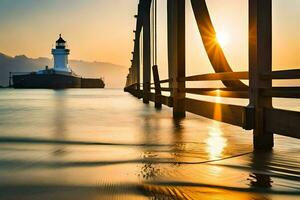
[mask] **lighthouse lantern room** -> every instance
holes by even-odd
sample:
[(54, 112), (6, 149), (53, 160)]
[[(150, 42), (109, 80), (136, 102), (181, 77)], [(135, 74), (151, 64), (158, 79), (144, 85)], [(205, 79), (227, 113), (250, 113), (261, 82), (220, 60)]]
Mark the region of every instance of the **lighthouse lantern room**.
[(56, 71), (67, 72), (71, 72), (71, 70), (69, 66), (68, 65), (68, 56), (70, 52), (70, 50), (66, 48), (66, 42), (62, 37), (60, 33), (59, 38), (56, 42), (56, 46), (55, 49), (52, 49), (52, 53), (54, 60), (54, 70)]

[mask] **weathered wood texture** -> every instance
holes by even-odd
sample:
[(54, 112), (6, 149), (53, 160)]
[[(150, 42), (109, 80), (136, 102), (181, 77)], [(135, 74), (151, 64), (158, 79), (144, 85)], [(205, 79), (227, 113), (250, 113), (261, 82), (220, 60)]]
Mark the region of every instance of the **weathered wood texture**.
[(161, 89), (159, 76), (158, 69), (157, 65), (155, 65), (152, 67), (153, 75), (154, 82), (155, 88), (155, 108), (160, 108), (162, 107), (161, 98)]
[(185, 43), (185, 0), (168, 0), (167, 5), (168, 3), (168, 47), (169, 55), (168, 59), (169, 65), (169, 69), (172, 73), (171, 76), (173, 81), (172, 84), (173, 92), (172, 90), (173, 104), (173, 117), (185, 117), (185, 92), (179, 91), (179, 89), (185, 89), (185, 82), (179, 82), (178, 80), (185, 77)]
[[(167, 106), (169, 107), (173, 107), (173, 98), (171, 97), (166, 96), (162, 95), (161, 96), (161, 102), (162, 104)], [(155, 93), (150, 93), (150, 101), (155, 102)]]
[[(173, 80), (171, 79), (173, 78), (169, 79), (160, 80), (160, 83), (168, 83)], [(170, 88), (171, 88), (171, 87), (170, 86)]]
[(264, 96), (270, 97), (285, 98), (300, 98), (300, 87), (274, 87), (271, 89), (263, 89), (261, 90), (261, 94)]
[(249, 75), (250, 97), (250, 103), (249, 107), (255, 107), (254, 138), (254, 149), (259, 150), (270, 150), (274, 146), (273, 137), (273, 133), (266, 130), (265, 125), (266, 120), (264, 114), (264, 108), (272, 108), (272, 97), (262, 96), (260, 93), (261, 89), (272, 89), (272, 79), (261, 79), (260, 77), (264, 74), (271, 74), (272, 70), (272, 0), (249, 0)]
[(218, 103), (209, 102), (186, 98), (185, 100), (186, 106), (186, 110), (189, 112), (211, 119), (227, 123), (241, 127), (243, 126), (243, 119), (244, 107), (242, 106), (231, 105)]
[(274, 109), (266, 108), (264, 113), (265, 117), (265, 127), (267, 131), (278, 134), (282, 135), (296, 138), (300, 139), (300, 112), (291, 111), (278, 109)]
[(292, 69), (290, 70), (286, 70), (274, 71), (270, 74), (263, 74), (261, 75), (261, 79), (300, 79), (300, 69)]
[(149, 103), (150, 88), (151, 76), (151, 49), (150, 22), (150, 16), (151, 0), (143, 0), (141, 3), (142, 9), (143, 29), (143, 93), (143, 102), (145, 103)]
[[(248, 72), (225, 72), (223, 73), (216, 73), (197, 75), (191, 76), (179, 79), (181, 80), (179, 81), (214, 81), (218, 80), (222, 81), (225, 80), (248, 80)], [(244, 87), (242, 88), (246, 88), (248, 87)]]
[(138, 98), (142, 98), (143, 96), (143, 91), (142, 91), (138, 89), (137, 90), (137, 85), (139, 84), (131, 84), (133, 85), (129, 85), (126, 87), (124, 89), (125, 92), (129, 92), (129, 93)]
[[(168, 80), (169, 86), (169, 88), (173, 88), (173, 79), (172, 81), (173, 73), (173, 64), (174, 66), (173, 59), (173, 50), (172, 52), (173, 46), (173, 40), (172, 35), (174, 34), (173, 29), (175, 29), (171, 25), (173, 22), (173, 5), (172, 1), (174, 0), (167, 0), (167, 36), (168, 54), (168, 74), (169, 82)], [(174, 93), (171, 93), (171, 97), (173, 94)]]

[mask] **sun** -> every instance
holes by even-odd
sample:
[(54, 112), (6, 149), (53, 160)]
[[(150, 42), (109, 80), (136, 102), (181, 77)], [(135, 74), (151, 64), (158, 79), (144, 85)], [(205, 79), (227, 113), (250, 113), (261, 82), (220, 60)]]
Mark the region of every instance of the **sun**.
[(222, 31), (220, 31), (218, 32), (216, 38), (217, 36), (217, 41), (222, 47), (226, 47), (224, 46), (228, 45), (229, 41), (229, 36), (226, 32)]

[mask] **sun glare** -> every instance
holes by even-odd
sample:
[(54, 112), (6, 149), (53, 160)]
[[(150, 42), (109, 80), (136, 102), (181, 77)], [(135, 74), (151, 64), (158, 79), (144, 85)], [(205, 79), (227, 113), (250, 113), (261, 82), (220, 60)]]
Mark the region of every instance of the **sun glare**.
[(206, 147), (206, 151), (211, 159), (213, 160), (222, 158), (225, 147), (226, 149), (227, 143), (227, 139), (223, 136), (223, 132), (221, 131), (219, 123), (218, 123), (214, 121), (212, 124), (213, 125), (209, 127), (209, 135), (205, 142), (206, 142), (207, 146)]
[(222, 90), (218, 89), (216, 91), (216, 103), (221, 103), (221, 91)]
[(229, 41), (229, 36), (226, 32), (222, 31), (219, 31), (217, 34), (217, 40), (219, 44), (223, 47), (227, 45), (228, 45)]

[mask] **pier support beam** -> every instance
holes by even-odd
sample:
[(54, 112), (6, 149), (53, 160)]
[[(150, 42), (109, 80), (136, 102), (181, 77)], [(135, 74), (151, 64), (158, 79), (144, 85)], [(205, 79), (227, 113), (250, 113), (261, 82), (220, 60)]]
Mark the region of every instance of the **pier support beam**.
[(150, 14), (151, 0), (144, 0), (142, 5), (142, 9), (143, 13), (142, 12), (143, 20), (143, 102), (147, 104), (149, 103), (150, 97), (150, 93), (151, 73), (151, 46), (150, 27)]
[(249, 108), (254, 108), (254, 137), (253, 135), (254, 149), (257, 150), (270, 150), (274, 147), (273, 138), (273, 133), (267, 132), (264, 126), (265, 122), (264, 108), (272, 108), (272, 97), (266, 97), (262, 95), (260, 91), (263, 89), (272, 89), (272, 82), (271, 78), (267, 79), (262, 79), (259, 77), (263, 74), (270, 74), (272, 71), (272, 0), (249, 0), (249, 75), (250, 97), (250, 103)]
[[(132, 63), (134, 84), (136, 84), (134, 89), (140, 91), (140, 49), (139, 45), (140, 45), (139, 39), (135, 39), (134, 49)], [(136, 38), (139, 37), (138, 33), (137, 35), (136, 33)]]
[(140, 35), (138, 34), (136, 39), (136, 43), (135, 46), (136, 44), (135, 53), (135, 60), (134, 58), (136, 69), (136, 76), (137, 90), (140, 91), (140, 37), (139, 39)]
[(162, 108), (161, 97), (161, 90), (159, 74), (158, 70), (158, 66), (156, 65), (155, 64), (152, 68), (154, 82), (155, 90), (155, 108), (160, 109)]
[(168, 44), (168, 53), (169, 71), (172, 77), (172, 82), (173, 112), (173, 116), (177, 118), (178, 117), (185, 117), (185, 91), (184, 93), (185, 86), (185, 82), (179, 82), (179, 79), (185, 77), (185, 17), (185, 0), (168, 0)]
[(12, 87), (13, 86), (12, 81), (12, 72), (9, 72), (9, 87)]
[[(168, 52), (168, 72), (169, 84), (169, 88), (173, 89), (173, 79), (172, 81), (173, 73), (173, 65), (172, 61), (173, 57), (173, 50), (172, 52), (173, 45), (172, 40), (173, 28), (171, 25), (173, 22), (173, 5), (172, 0), (167, 0), (167, 34)], [(172, 90), (170, 95), (172, 98), (173, 94), (173, 93)]]

